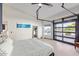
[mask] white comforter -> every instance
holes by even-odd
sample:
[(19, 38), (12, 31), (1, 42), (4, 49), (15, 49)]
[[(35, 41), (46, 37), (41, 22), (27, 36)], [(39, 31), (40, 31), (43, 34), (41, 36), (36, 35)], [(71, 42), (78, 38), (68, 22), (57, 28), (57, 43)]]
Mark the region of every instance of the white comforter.
[(54, 48), (50, 46), (50, 45), (43, 42), (37, 39), (28, 39), (26, 40), (15, 40), (13, 44), (14, 46), (13, 50), (11, 54), (11, 56), (47, 56), (51, 54), (53, 51), (54, 53), (53, 49)]
[(0, 45), (0, 56), (7, 56), (11, 55), (11, 53), (13, 49), (13, 40), (12, 40), (9, 38), (8, 38), (1, 44)]

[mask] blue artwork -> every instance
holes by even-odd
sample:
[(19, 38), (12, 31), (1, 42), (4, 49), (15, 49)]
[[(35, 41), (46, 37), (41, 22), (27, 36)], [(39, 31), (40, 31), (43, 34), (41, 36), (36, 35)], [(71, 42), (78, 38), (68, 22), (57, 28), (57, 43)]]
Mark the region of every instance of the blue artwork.
[(17, 28), (31, 28), (31, 25), (29, 24), (17, 24)]

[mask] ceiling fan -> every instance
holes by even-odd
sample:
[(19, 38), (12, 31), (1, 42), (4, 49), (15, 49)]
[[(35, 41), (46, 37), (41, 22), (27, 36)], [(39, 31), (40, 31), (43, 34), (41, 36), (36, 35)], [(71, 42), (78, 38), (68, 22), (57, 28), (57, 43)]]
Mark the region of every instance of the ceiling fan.
[(44, 5), (52, 7), (54, 6), (50, 3), (32, 3), (32, 5), (34, 5), (38, 4), (40, 6)]
[(37, 15), (36, 19), (39, 20), (40, 20), (38, 16), (39, 16), (39, 11), (42, 6), (43, 5), (50, 6), (48, 7), (53, 7), (53, 5), (49, 3), (31, 3), (32, 5), (36, 5), (37, 4), (39, 6), (37, 10), (36, 11), (36, 17)]
[[(39, 11), (43, 4), (44, 5), (52, 7), (54, 6), (50, 3), (32, 3), (30, 4), (34, 5), (38, 4), (39, 7), (36, 11), (37, 18), (36, 16), (37, 20), (42, 20), (38, 18), (39, 14)], [(68, 9), (64, 6), (66, 4), (62, 3), (61, 7), (66, 10), (73, 14), (74, 15), (78, 15), (76, 14), (70, 10)]]

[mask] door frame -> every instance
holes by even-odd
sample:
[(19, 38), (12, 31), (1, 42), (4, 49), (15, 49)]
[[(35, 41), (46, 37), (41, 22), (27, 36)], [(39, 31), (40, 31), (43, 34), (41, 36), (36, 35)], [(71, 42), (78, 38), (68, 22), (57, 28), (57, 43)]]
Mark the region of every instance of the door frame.
[[(32, 29), (32, 38), (38, 38), (38, 26), (33, 26)], [(34, 31), (36, 27), (37, 28), (36, 32), (37, 30), (36, 34), (36, 37), (34, 37)]]

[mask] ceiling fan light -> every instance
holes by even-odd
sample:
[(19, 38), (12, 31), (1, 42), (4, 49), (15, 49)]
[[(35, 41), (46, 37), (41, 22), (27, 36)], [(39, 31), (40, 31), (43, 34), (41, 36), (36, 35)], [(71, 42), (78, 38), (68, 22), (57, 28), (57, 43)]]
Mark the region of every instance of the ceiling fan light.
[(41, 2), (40, 4), (39, 2), (38, 6), (42, 6)]

